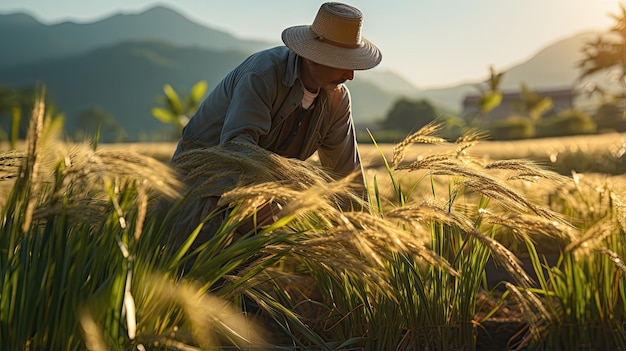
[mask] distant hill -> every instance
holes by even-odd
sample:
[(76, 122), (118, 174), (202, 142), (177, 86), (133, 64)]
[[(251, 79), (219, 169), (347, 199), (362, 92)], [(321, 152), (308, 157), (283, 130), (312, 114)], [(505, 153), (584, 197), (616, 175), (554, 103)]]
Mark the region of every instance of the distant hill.
[(163, 95), (162, 86), (168, 82), (178, 91), (188, 91), (194, 83), (200, 80), (207, 80), (210, 87), (215, 86), (224, 74), (248, 55), (238, 51), (211, 51), (203, 49), (178, 47), (168, 43), (156, 42), (128, 42), (94, 50), (87, 53), (66, 58), (50, 60), (17, 67), (0, 70), (0, 84), (7, 86), (23, 86), (36, 82), (44, 84), (48, 95), (67, 116), (67, 124), (72, 125), (80, 112), (92, 106), (99, 106), (122, 122), (131, 135), (136, 135), (140, 130), (153, 131), (165, 126), (151, 116), (150, 109), (157, 105), (156, 97)]
[[(46, 25), (23, 13), (0, 15), (0, 85), (17, 88), (39, 82), (46, 85), (48, 94), (66, 114), (68, 124), (75, 122), (77, 114), (90, 107), (99, 106), (123, 124), (133, 139), (140, 130), (148, 133), (165, 127), (151, 116), (150, 109), (156, 105), (156, 97), (162, 95), (162, 86), (167, 82), (179, 90), (186, 90), (199, 80), (207, 80), (211, 89), (231, 69), (254, 51), (281, 44), (240, 39), (227, 33), (202, 26), (165, 7), (156, 7), (139, 14), (118, 14), (94, 23), (82, 24), (68, 22), (52, 25)], [(460, 114), (462, 100), (466, 94), (476, 94), (483, 81), (472, 82), (434, 89), (417, 89), (400, 75), (377, 68), (369, 71), (357, 71), (355, 80), (347, 83), (353, 98), (353, 110), (357, 126), (382, 120), (399, 98), (427, 99), (440, 109)], [(584, 43), (594, 38), (599, 33), (580, 33), (549, 45), (527, 59), (506, 69), (501, 89), (518, 89), (523, 81), (532, 89), (538, 89), (573, 86), (578, 76), (576, 64), (581, 58), (580, 50)]]
[(352, 105), (355, 124), (370, 124), (373, 122), (382, 121), (396, 101), (400, 96), (386, 90), (378, 84), (372, 81), (355, 77), (355, 80), (346, 83), (346, 86), (349, 88), (352, 99)]
[(580, 72), (578, 68), (578, 63), (582, 60), (583, 56), (581, 50), (585, 43), (592, 41), (597, 37), (599, 33), (593, 32), (583, 32), (558, 41), (544, 48), (524, 62), (507, 69), (501, 84), (503, 89), (519, 89), (520, 82), (526, 81), (530, 87), (541, 89), (576, 85)]
[(178, 45), (218, 50), (238, 50), (248, 53), (279, 44), (279, 40), (273, 43), (269, 42), (240, 39), (224, 32), (205, 27), (192, 21), (172, 10), (164, 7), (156, 7), (139, 14), (118, 14), (93, 23), (83, 24), (68, 22), (51, 25), (42, 24), (29, 15), (21, 13), (0, 16), (0, 68), (3, 68), (56, 58), (67, 57), (86, 52), (102, 46), (107, 46), (126, 41), (156, 40), (174, 43)]
[(359, 71), (355, 73), (355, 81), (365, 81), (376, 85), (388, 93), (398, 96), (412, 96), (418, 91), (414, 85), (413, 85), (407, 80), (391, 71), (384, 71), (375, 67), (375, 69), (363, 71)]

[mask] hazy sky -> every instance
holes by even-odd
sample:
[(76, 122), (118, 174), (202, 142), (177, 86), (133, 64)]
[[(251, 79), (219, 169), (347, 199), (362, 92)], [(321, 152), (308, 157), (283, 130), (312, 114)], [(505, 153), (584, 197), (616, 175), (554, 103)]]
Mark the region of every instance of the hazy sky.
[[(383, 63), (376, 69), (391, 70), (401, 75), (420, 88), (452, 85), (460, 82), (487, 78), (490, 64), (499, 71), (529, 58), (542, 48), (562, 38), (588, 30), (608, 30), (615, 22), (609, 15), (620, 13), (620, 4), (625, 4), (626, 0), (617, 1), (598, 0), (366, 0), (344, 1), (357, 7), (364, 13), (363, 34), (383, 51)], [(27, 12), (48, 25), (68, 20), (83, 23), (98, 20), (116, 13), (138, 13), (158, 4), (173, 8), (192, 20), (243, 38), (279, 41), (282, 29), (292, 25), (310, 24), (323, 1), (311, 0), (160, 0), (116, 0), (98, 1), (76, 0), (1, 0), (0, 13)]]

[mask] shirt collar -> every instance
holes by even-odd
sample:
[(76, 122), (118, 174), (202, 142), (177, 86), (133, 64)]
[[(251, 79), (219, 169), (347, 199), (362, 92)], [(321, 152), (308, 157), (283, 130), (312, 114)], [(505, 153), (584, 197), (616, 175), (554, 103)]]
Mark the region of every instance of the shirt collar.
[(298, 55), (293, 52), (294, 51), (289, 50), (288, 54), (287, 63), (287, 69), (285, 75), (283, 79), (283, 84), (287, 86), (292, 87), (295, 83), (297, 79), (300, 79), (299, 74), (299, 69), (300, 61)]

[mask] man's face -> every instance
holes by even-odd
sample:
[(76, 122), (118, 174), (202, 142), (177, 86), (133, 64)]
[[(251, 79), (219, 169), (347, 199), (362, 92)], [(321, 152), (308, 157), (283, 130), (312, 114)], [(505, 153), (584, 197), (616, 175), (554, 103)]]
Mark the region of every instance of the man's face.
[(310, 76), (314, 83), (322, 89), (329, 91), (332, 91), (336, 89), (345, 82), (354, 78), (354, 70), (343, 69), (335, 68), (319, 64), (309, 60), (307, 60), (307, 65), (309, 69)]

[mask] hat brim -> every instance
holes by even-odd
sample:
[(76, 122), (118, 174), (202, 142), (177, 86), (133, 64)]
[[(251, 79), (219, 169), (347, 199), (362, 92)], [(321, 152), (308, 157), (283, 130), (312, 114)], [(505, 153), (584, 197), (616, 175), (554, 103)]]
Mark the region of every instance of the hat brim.
[(336, 46), (316, 39), (317, 35), (311, 30), (309, 25), (304, 25), (286, 28), (282, 33), (282, 40), (286, 46), (300, 56), (308, 59), (314, 62), (335, 68), (357, 70), (365, 70), (370, 69), (378, 65), (382, 59), (382, 55), (379, 49), (373, 44), (365, 38), (361, 37), (361, 45), (357, 48), (345, 48)]

